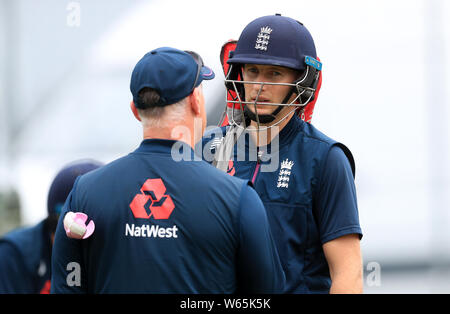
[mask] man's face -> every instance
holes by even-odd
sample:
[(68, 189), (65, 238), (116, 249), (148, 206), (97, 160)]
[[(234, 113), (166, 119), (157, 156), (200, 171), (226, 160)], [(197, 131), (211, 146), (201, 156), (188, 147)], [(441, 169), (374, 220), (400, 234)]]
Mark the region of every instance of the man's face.
[[(284, 67), (271, 65), (245, 64), (243, 71), (243, 81), (278, 83), (293, 83), (298, 77), (298, 71)], [(258, 102), (277, 103), (281, 103), (285, 98), (291, 87), (282, 85), (265, 85), (261, 88), (261, 84), (244, 84), (246, 102), (255, 102), (256, 97)], [(276, 110), (277, 106), (271, 105), (257, 105), (257, 111), (258, 115), (263, 115), (270, 114)], [(254, 105), (248, 105), (251, 111), (255, 112)], [(292, 110), (292, 108), (287, 106), (282, 110)], [(295, 96), (294, 94), (291, 98), (292, 100)], [(259, 96), (257, 95), (261, 89)]]

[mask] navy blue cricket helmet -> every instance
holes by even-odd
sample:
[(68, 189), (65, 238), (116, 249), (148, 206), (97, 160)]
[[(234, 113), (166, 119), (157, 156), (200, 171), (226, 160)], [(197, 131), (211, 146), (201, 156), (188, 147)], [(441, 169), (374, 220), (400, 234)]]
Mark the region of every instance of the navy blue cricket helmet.
[(303, 24), (291, 18), (283, 16), (277, 14), (258, 18), (247, 25), (242, 32), (239, 39), (235, 50), (227, 62), (230, 64), (265, 64), (282, 66), (301, 71), (306, 69), (305, 57), (317, 58), (315, 45), (311, 34)]
[(51, 216), (59, 215), (68, 195), (72, 189), (74, 183), (77, 177), (100, 167), (104, 164), (96, 160), (88, 159), (82, 159), (70, 163), (65, 166), (58, 172), (53, 181), (49, 190), (47, 203), (48, 215)]
[[(242, 66), (246, 64), (256, 64), (281, 66), (297, 70), (300, 74), (297, 80), (289, 84), (292, 88), (281, 104), (271, 104), (279, 106), (269, 117), (263, 117), (262, 121), (267, 123), (273, 121), (283, 105), (293, 105), (293, 103), (286, 104), (293, 94), (297, 94), (295, 104), (302, 107), (314, 99), (316, 89), (322, 64), (318, 61), (314, 41), (308, 29), (301, 23), (291, 18), (277, 14), (258, 18), (248, 24), (241, 33), (235, 50), (230, 53), (230, 57), (227, 62), (230, 66), (225, 82), (227, 89), (239, 95), (233, 103), (239, 103), (243, 105), (265, 103), (247, 103), (242, 99), (245, 99), (243, 85), (241, 80), (242, 76)], [(252, 113), (247, 111), (253, 121)], [(264, 82), (255, 82), (260, 85)], [(246, 110), (248, 107), (242, 106)]]

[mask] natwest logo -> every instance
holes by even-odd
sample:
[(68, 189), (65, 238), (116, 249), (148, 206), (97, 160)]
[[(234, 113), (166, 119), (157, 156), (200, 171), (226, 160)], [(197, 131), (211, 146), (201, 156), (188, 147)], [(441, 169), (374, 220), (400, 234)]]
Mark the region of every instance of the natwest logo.
[(128, 225), (128, 222), (125, 226), (125, 236), (137, 237), (160, 238), (178, 238), (178, 233), (177, 235), (178, 228), (175, 224), (173, 227), (163, 228), (157, 225), (153, 225), (149, 226), (150, 225), (135, 226), (135, 224)]
[(140, 218), (149, 219), (151, 216), (155, 219), (168, 219), (175, 207), (171, 197), (165, 194), (166, 192), (166, 188), (161, 178), (156, 179), (147, 179), (140, 189), (140, 193), (136, 195), (129, 205), (135, 218)]

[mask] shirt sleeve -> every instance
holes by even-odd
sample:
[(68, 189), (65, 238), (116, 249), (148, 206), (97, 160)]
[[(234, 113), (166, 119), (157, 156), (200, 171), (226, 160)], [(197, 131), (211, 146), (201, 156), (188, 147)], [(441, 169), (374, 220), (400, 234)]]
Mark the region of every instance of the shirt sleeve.
[(241, 194), (240, 201), (240, 242), (238, 254), (238, 292), (247, 293), (282, 293), (285, 285), (285, 275), (281, 265), (275, 243), (272, 236), (264, 206), (254, 189), (248, 184), (244, 184)]
[(82, 246), (83, 240), (70, 239), (67, 236), (64, 229), (63, 222), (65, 214), (69, 211), (78, 211), (76, 205), (75, 197), (76, 191), (77, 179), (72, 190), (69, 195), (62, 209), (55, 234), (52, 256), (52, 268), (51, 289), (51, 293), (74, 293), (79, 294), (87, 292), (87, 287), (86, 272), (83, 266), (82, 255)]
[(2, 241), (0, 244), (0, 294), (30, 293), (37, 293), (33, 287), (34, 282), (27, 269), (23, 261), (24, 257), (19, 252), (12, 244), (7, 241)]
[(349, 234), (358, 234), (362, 239), (362, 233), (359, 222), (356, 192), (352, 170), (349, 162), (343, 150), (337, 146), (333, 146), (330, 150), (322, 170), (322, 174), (319, 180), (319, 184), (315, 202), (314, 211), (320, 231), (320, 236), (322, 244), (342, 236)]

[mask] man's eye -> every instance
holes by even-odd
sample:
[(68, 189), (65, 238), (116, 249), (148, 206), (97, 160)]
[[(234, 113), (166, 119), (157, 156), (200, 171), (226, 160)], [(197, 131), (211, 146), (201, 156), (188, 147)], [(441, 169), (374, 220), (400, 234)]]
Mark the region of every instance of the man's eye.
[(281, 72), (276, 71), (272, 71), (272, 76), (281, 76), (282, 75)]

